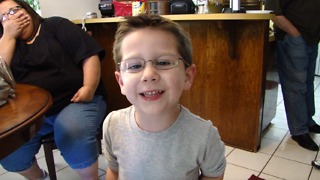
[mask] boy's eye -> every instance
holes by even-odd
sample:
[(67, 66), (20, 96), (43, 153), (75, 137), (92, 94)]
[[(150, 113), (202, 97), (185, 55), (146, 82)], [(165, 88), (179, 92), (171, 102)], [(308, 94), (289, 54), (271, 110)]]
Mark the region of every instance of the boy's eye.
[(139, 59), (129, 59), (131, 60), (127, 60), (125, 63), (125, 69), (131, 70), (135, 70), (143, 68), (144, 64), (144, 61)]
[(135, 69), (139, 69), (143, 67), (141, 64), (131, 64), (133, 65), (129, 65), (128, 64), (127, 69), (131, 70), (130, 69), (134, 70)]
[(165, 59), (159, 59), (155, 61), (155, 65), (158, 66), (168, 66), (172, 64), (173, 63), (169, 60)]

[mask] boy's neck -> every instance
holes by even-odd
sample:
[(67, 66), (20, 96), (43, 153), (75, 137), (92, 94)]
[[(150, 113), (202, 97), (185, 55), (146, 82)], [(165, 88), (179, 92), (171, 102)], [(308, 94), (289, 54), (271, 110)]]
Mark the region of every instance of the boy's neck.
[(171, 111), (167, 113), (163, 114), (156, 115), (152, 114), (153, 115), (143, 113), (136, 110), (135, 113), (135, 121), (138, 127), (143, 130), (145, 131), (152, 132), (159, 132), (163, 131), (171, 126), (177, 119), (179, 115), (181, 110), (181, 106), (179, 105)]

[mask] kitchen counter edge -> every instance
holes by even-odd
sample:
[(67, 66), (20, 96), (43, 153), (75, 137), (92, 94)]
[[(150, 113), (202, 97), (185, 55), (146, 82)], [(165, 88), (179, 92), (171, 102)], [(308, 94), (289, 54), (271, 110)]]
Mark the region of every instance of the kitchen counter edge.
[[(236, 13), (217, 13), (215, 14), (189, 14), (169, 15), (162, 15), (162, 16), (175, 21), (180, 21), (199, 20), (271, 20), (274, 16), (274, 14), (256, 14)], [(86, 24), (95, 23), (110, 23), (121, 22), (125, 20), (125, 18), (123, 17), (107, 17), (105, 18), (84, 19), (80, 19), (72, 20), (73, 23), (78, 24), (82, 24), (84, 20)]]

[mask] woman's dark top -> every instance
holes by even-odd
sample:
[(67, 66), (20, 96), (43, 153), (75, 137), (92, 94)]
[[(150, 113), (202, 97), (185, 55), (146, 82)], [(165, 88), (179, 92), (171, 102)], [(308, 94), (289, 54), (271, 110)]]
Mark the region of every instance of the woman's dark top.
[[(66, 106), (71, 103), (71, 99), (73, 96), (83, 84), (83, 80), (82, 61), (91, 56), (98, 54), (101, 60), (104, 58), (105, 52), (96, 41), (79, 27), (68, 20), (60, 17), (45, 18), (41, 24), (40, 32), (33, 43), (29, 45), (22, 41), (18, 41), (13, 58), (11, 62), (11, 69), (16, 82), (21, 83), (25, 83), (35, 85), (45, 89), (49, 91), (53, 98), (53, 107), (48, 111), (47, 116), (55, 114), (62, 110)], [(104, 89), (100, 82), (98, 89), (97, 87), (96, 95), (104, 95)]]

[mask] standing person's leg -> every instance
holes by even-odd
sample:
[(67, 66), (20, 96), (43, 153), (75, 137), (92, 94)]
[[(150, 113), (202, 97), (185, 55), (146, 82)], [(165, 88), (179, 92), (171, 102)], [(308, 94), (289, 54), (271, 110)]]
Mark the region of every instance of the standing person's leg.
[(46, 134), (53, 132), (52, 121), (56, 117), (48, 117), (50, 118), (46, 118), (44, 123), (41, 128), (32, 139), (14, 152), (5, 158), (0, 161), (0, 163), (3, 167), (5, 169), (10, 172), (14, 172), (18, 173), (28, 179), (41, 179), (46, 175), (44, 171), (39, 167), (36, 159), (35, 156), (38, 152), (40, 148), (41, 144), (41, 137)]
[[(310, 82), (306, 82), (314, 79), (308, 78), (309, 58), (307, 51), (307, 47), (302, 37), (293, 37), (286, 34), (284, 41), (277, 41), (277, 50), (278, 68), (279, 74), (284, 100), (288, 124), (289, 129), (293, 139), (297, 141), (299, 145), (310, 150), (319, 150), (319, 148), (311, 138), (309, 134), (308, 123), (310, 121), (309, 116), (313, 117), (314, 110), (309, 107), (313, 105), (306, 98), (313, 98), (313, 90), (310, 89)], [(307, 97), (307, 92), (309, 94)]]
[(314, 92), (314, 81), (315, 75), (316, 61), (318, 54), (318, 45), (314, 45), (312, 46), (308, 46), (307, 51), (307, 52), (309, 56), (308, 78), (307, 79), (307, 95), (306, 93), (307, 98), (308, 116), (308, 121), (307, 125), (309, 129), (309, 132), (320, 133), (320, 126), (316, 124), (312, 117), (313, 117), (315, 113)]
[(62, 155), (71, 168), (75, 169), (81, 177), (83, 179), (98, 179), (98, 163), (97, 161), (99, 154), (98, 144), (96, 136), (99, 132), (100, 127), (103, 120), (105, 116), (106, 109), (106, 105), (101, 96), (95, 96), (91, 102), (83, 103), (73, 103), (69, 105), (60, 112), (56, 119), (54, 127), (55, 137), (56, 144)]

